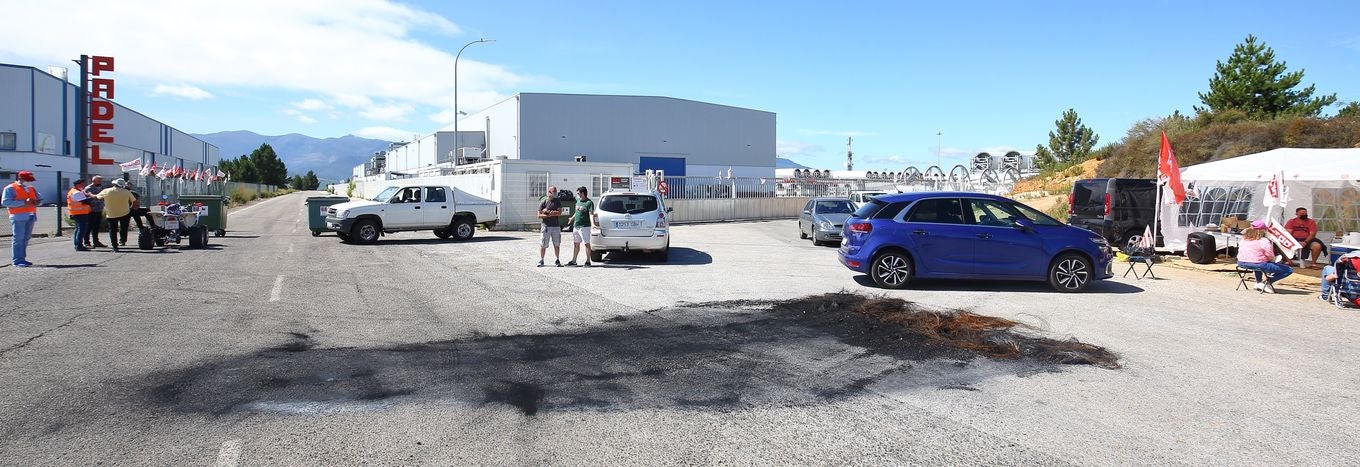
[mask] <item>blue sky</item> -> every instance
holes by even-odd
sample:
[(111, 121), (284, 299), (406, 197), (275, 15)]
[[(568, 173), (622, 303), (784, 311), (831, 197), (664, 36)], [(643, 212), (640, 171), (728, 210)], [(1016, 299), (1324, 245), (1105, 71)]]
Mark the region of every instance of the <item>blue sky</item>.
[[(518, 92), (565, 92), (672, 96), (777, 112), (779, 154), (810, 166), (832, 168), (843, 164), (845, 136), (854, 136), (858, 169), (894, 169), (934, 162), (940, 131), (945, 164), (958, 163), (980, 150), (1029, 149), (1044, 141), (1061, 111), (1074, 107), (1105, 143), (1117, 141), (1136, 120), (1192, 110), (1219, 60), (1249, 33), (1257, 35), (1294, 69), (1306, 69), (1305, 81), (1344, 100), (1360, 100), (1360, 2), (955, 2), (709, 2), (391, 2), (378, 0), (201, 2), (139, 1), (108, 8), (104, 2), (77, 0), (59, 3), (0, 0), (6, 10), (31, 19), (0, 31), (0, 61), (44, 67), (84, 53), (119, 56), (119, 102), (190, 132), (245, 129), (267, 134), (300, 133), (320, 137), (351, 135), (393, 137), (433, 131), (451, 121), (452, 57), (465, 42), (484, 36), (498, 42), (468, 47), (460, 64), (460, 107), (468, 113)], [(66, 23), (89, 33), (51, 37), (51, 25)]]

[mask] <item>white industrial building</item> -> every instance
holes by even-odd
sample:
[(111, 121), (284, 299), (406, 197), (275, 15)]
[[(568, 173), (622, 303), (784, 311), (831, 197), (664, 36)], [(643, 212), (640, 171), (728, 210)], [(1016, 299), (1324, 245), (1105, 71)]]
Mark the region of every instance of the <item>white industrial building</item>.
[(667, 97), (533, 93), (522, 93), (460, 119), (457, 139), (452, 125), (413, 141), (398, 143), (354, 171), (356, 179), (390, 173), (409, 174), (490, 160), (580, 161), (633, 164), (638, 172), (663, 169), (668, 176), (712, 176), (730, 171), (733, 176), (773, 177), (775, 162), (775, 113)]
[[(52, 73), (32, 67), (0, 63), (0, 180), (12, 180), (18, 171), (33, 171), (39, 179), (39, 190), (46, 202), (55, 202), (79, 175), (80, 161), (76, 147), (77, 115), (80, 87), (67, 81), (64, 69), (54, 68)], [(101, 143), (101, 157), (120, 163), (140, 159), (147, 164), (179, 166), (188, 171), (217, 167), (219, 160), (218, 148), (177, 129), (116, 103), (111, 134), (116, 144)], [(170, 180), (162, 187), (150, 187), (156, 192), (195, 192), (203, 186), (187, 185)], [(118, 165), (91, 165), (87, 166), (90, 173), (112, 177), (123, 176)], [(62, 172), (61, 180), (55, 180), (57, 172)]]

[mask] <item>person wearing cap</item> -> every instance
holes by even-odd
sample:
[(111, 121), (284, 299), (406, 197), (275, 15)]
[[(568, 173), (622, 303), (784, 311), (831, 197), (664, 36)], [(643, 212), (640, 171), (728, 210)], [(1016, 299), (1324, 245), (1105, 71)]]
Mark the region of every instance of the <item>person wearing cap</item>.
[(98, 235), (100, 229), (103, 224), (104, 214), (104, 202), (96, 196), (104, 189), (102, 176), (96, 175), (90, 178), (90, 183), (86, 186), (85, 191), (91, 202), (91, 212), (89, 216), (90, 227), (86, 230), (87, 238), (81, 239), (86, 247), (95, 248), (102, 248), (107, 246), (99, 242)]
[(17, 175), (15, 181), (5, 187), (0, 195), (0, 204), (7, 208), (12, 228), (13, 235), (11, 244), (12, 256), (12, 264), (17, 267), (27, 267), (33, 264), (26, 259), (27, 249), (36, 219), (37, 208), (40, 203), (40, 196), (33, 184), (37, 181), (31, 171), (20, 171)]
[[(1273, 243), (1263, 235), (1266, 227), (1265, 222), (1259, 220), (1251, 222), (1252, 227), (1243, 231), (1241, 240), (1238, 246), (1237, 263), (1239, 267), (1252, 270), (1255, 276), (1256, 282), (1255, 288), (1266, 293), (1276, 293), (1273, 284), (1293, 273), (1293, 269), (1286, 265), (1274, 262), (1275, 258), (1275, 251)], [(1263, 283), (1263, 275), (1267, 277)]]
[(120, 246), (125, 245), (127, 237), (134, 199), (131, 191), (126, 189), (127, 182), (120, 178), (113, 181), (113, 186), (103, 190), (96, 196), (104, 202), (104, 214), (107, 219), (110, 245), (114, 252), (118, 252)]
[(88, 238), (89, 218), (91, 210), (89, 197), (84, 191), (86, 180), (79, 179), (72, 183), (72, 188), (67, 192), (66, 199), (69, 216), (75, 224), (75, 231), (73, 236), (74, 250), (79, 251), (90, 251), (83, 244), (84, 239)]

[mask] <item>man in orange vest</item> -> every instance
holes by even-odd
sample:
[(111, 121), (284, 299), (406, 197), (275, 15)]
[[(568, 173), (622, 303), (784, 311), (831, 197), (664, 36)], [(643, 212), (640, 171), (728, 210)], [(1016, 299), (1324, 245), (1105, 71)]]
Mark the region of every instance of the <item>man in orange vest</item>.
[(30, 171), (22, 171), (18, 173), (16, 181), (6, 186), (0, 196), (0, 204), (7, 208), (12, 227), (12, 264), (17, 267), (27, 267), (33, 265), (26, 258), (26, 253), (36, 219), (37, 208), (40, 203), (40, 197), (35, 187), (31, 186), (37, 181)]
[(73, 183), (73, 187), (67, 192), (66, 199), (69, 215), (75, 223), (75, 230), (73, 238), (74, 247), (76, 251), (91, 251), (82, 244), (83, 239), (87, 238), (90, 225), (91, 203), (88, 195), (84, 192), (85, 180), (79, 179)]

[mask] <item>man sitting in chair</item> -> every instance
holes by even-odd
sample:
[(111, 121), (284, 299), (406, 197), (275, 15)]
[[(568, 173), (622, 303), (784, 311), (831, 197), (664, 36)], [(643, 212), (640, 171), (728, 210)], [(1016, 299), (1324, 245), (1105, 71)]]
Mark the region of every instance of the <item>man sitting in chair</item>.
[[(1292, 274), (1293, 270), (1289, 266), (1275, 262), (1275, 252), (1273, 243), (1268, 239), (1264, 238), (1263, 231), (1266, 226), (1263, 221), (1252, 221), (1252, 227), (1245, 230), (1238, 248), (1237, 261), (1238, 266), (1247, 269), (1254, 270), (1256, 281), (1255, 288), (1266, 293), (1275, 293), (1274, 283)], [(1263, 283), (1262, 279), (1263, 273), (1267, 277)]]
[(1300, 256), (1304, 261), (1304, 267), (1318, 270), (1317, 259), (1323, 253), (1325, 246), (1322, 241), (1316, 238), (1318, 228), (1315, 220), (1309, 219), (1307, 209), (1299, 206), (1296, 210), (1296, 217), (1287, 221), (1284, 226), (1302, 246)]
[(1336, 264), (1324, 266), (1321, 273), (1321, 293), (1320, 298), (1325, 301), (1330, 299), (1333, 293), (1341, 294), (1346, 301), (1360, 305), (1360, 295), (1349, 293), (1351, 288), (1343, 288), (1341, 282), (1341, 275), (1346, 274), (1346, 271), (1338, 271), (1338, 266), (1350, 269), (1356, 273), (1360, 273), (1360, 251), (1352, 251), (1338, 258)]

